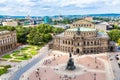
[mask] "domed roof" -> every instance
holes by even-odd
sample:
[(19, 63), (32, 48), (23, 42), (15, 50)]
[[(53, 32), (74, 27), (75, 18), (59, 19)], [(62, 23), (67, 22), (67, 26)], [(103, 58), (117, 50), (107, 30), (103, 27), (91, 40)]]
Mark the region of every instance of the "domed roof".
[(77, 30), (82, 31), (96, 31), (96, 29), (90, 28), (81, 27), (77, 28), (73, 28), (65, 30), (67, 31), (79, 31)]

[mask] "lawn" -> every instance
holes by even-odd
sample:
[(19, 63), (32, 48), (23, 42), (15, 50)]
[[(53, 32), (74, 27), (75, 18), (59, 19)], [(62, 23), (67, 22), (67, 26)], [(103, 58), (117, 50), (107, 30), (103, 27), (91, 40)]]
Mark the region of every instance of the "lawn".
[(9, 65), (6, 66), (0, 65), (0, 75), (1, 75), (8, 72), (8, 68), (11, 68), (11, 66)]
[(8, 54), (7, 54), (2, 57), (4, 58), (13, 58)]
[(14, 62), (12, 61), (17, 62), (30, 59), (31, 58), (35, 55), (38, 54), (38, 50), (43, 46), (36, 46), (31, 45), (27, 46), (18, 50), (14, 51), (13, 53), (4, 55), (2, 58), (4, 60), (8, 60)]

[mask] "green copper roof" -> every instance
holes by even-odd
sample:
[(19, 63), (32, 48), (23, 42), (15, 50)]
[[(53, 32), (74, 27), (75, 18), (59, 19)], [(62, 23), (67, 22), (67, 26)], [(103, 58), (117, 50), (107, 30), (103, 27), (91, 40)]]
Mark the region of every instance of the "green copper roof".
[(95, 31), (97, 29), (90, 28), (80, 27), (79, 29), (77, 28), (73, 28), (65, 30), (68, 31), (79, 31), (77, 30), (84, 31)]

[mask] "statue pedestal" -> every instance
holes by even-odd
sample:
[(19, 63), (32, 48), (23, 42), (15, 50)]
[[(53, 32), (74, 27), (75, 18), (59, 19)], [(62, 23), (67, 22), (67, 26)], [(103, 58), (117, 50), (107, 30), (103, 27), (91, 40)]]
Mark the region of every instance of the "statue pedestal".
[(77, 68), (75, 67), (73, 59), (70, 57), (70, 59), (68, 61), (66, 69), (69, 70), (73, 70)]

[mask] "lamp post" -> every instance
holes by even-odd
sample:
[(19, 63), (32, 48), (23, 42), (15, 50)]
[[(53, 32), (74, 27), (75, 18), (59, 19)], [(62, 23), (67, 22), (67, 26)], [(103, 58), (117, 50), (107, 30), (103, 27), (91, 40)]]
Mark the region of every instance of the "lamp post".
[(94, 80), (96, 80), (96, 73), (94, 73)]

